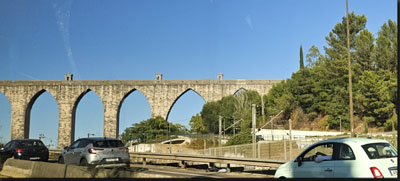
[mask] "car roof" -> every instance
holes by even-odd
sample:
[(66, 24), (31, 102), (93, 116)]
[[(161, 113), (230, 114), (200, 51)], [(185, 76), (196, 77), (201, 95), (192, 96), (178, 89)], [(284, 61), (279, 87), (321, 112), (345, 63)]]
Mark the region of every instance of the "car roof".
[(16, 140), (11, 140), (14, 141), (42, 141), (39, 139), (14, 139)]
[(336, 138), (334, 139), (330, 139), (319, 142), (318, 143), (332, 142), (341, 143), (354, 143), (362, 145), (372, 143), (383, 142), (387, 142), (386, 140), (378, 139), (362, 138)]
[(119, 140), (119, 139), (107, 137), (91, 137), (89, 138), (81, 138), (81, 140), (85, 139), (88, 140), (92, 140), (96, 141), (103, 140)]

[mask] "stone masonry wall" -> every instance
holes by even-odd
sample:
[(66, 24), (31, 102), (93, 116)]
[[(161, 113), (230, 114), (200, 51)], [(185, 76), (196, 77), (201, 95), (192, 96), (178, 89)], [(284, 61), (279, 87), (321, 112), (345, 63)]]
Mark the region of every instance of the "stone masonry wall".
[(274, 84), (282, 80), (153, 80), (145, 80), (141, 81), (129, 80), (95, 80), (89, 81), (83, 80), (73, 81), (0, 81), (0, 92), (6, 96), (11, 105), (11, 139), (25, 138), (29, 138), (30, 111), (36, 99), (45, 91), (49, 92), (55, 99), (58, 105), (59, 113), (58, 144), (58, 148), (62, 148), (69, 145), (74, 139), (75, 119), (76, 108), (81, 98), (89, 91), (94, 91), (100, 98), (104, 107), (104, 136), (109, 137), (118, 137), (119, 114), (119, 110), (124, 99), (130, 94), (135, 91), (140, 91), (146, 98), (150, 104), (152, 117), (161, 116), (167, 119), (170, 111), (175, 102), (188, 90), (192, 90), (199, 94), (206, 102), (216, 101), (225, 96), (232, 95), (240, 89), (251, 90), (255, 90), (262, 96), (268, 93)]

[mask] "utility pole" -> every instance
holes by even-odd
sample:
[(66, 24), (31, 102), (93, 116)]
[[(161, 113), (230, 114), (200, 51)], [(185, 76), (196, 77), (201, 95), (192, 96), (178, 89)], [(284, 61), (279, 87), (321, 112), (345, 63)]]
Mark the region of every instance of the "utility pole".
[(222, 154), (221, 151), (222, 153), (222, 145), (221, 147), (222, 138), (221, 140), (222, 134), (222, 116), (219, 116), (219, 156), (223, 155)]
[(341, 121), (341, 117), (339, 115), (340, 123), (340, 134), (342, 134), (342, 128)]
[(39, 138), (41, 141), (44, 137), (45, 138), (43, 133), (41, 133), (39, 134)]
[(270, 122), (271, 120), (271, 135), (272, 141), (274, 141), (273, 132), (273, 121), (272, 116), (270, 116), (271, 118)]
[(88, 133), (88, 139), (90, 136), (94, 136), (95, 134)]
[(234, 135), (235, 135), (236, 125), (235, 127), (236, 122), (235, 117), (233, 117), (234, 121), (233, 134)]
[(348, 67), (349, 85), (349, 112), (350, 116), (351, 132), (351, 136), (354, 137), (355, 137), (354, 129), (353, 114), (353, 104), (352, 87), (352, 78), (351, 67), (350, 50), (350, 42), (349, 23), (348, 6), (348, 0), (346, 0), (346, 7), (347, 25), (347, 40), (348, 58)]
[(253, 158), (256, 158), (256, 134), (255, 136), (256, 130), (256, 108), (255, 106), (257, 105), (253, 104), (252, 105), (252, 134), (253, 150)]
[(289, 119), (289, 155), (290, 153), (289, 157), (290, 161), (292, 158), (292, 132), (291, 134), (292, 128), (292, 121), (293, 120)]

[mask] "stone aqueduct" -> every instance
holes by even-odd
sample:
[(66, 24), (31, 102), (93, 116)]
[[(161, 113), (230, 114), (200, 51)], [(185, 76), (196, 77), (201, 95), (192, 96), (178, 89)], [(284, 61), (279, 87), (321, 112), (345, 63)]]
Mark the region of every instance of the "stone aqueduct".
[(222, 74), (218, 74), (218, 80), (162, 80), (162, 74), (156, 74), (156, 80), (72, 80), (72, 74), (66, 74), (65, 80), (61, 81), (54, 80), (20, 81), (0, 81), (0, 92), (4, 94), (9, 101), (11, 106), (11, 139), (29, 138), (30, 112), (35, 101), (40, 95), (46, 91), (50, 93), (55, 99), (58, 105), (59, 112), (58, 143), (58, 149), (68, 145), (74, 140), (75, 120), (75, 115), (77, 106), (82, 97), (90, 91), (94, 91), (100, 98), (104, 107), (104, 137), (118, 137), (119, 112), (124, 99), (131, 93), (137, 90), (141, 92), (146, 98), (150, 105), (152, 117), (161, 116), (167, 119), (169, 112), (176, 101), (181, 96), (188, 91), (192, 90), (202, 97), (207, 102), (216, 101), (225, 96), (232, 95), (241, 89), (250, 90), (255, 90), (261, 95), (267, 94), (274, 84), (282, 80), (223, 80)]

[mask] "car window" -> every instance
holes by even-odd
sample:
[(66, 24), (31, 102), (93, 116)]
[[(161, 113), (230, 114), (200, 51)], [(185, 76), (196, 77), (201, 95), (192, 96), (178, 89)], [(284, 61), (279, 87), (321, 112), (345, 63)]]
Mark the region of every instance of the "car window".
[(339, 143), (335, 145), (336, 149), (335, 147), (335, 152), (338, 152), (334, 154), (338, 156), (335, 156), (335, 159), (340, 160), (355, 160), (355, 156), (351, 148), (347, 145), (345, 144), (341, 144)]
[(72, 149), (77, 148), (80, 142), (80, 140), (75, 141), (69, 148)]
[(118, 147), (124, 147), (123, 143), (119, 140), (98, 140), (100, 141), (95, 141), (93, 145), (95, 147), (109, 148)]
[(4, 147), (4, 149), (10, 149), (12, 144), (16, 141), (11, 141), (7, 143)]
[(83, 148), (87, 146), (90, 142), (91, 141), (84, 139), (86, 140), (81, 140), (79, 143), (78, 148)]
[(325, 143), (327, 144), (316, 145), (316, 146), (312, 148), (303, 155), (303, 161), (319, 161), (330, 160), (332, 159), (333, 149), (333, 144), (331, 143)]
[(25, 140), (23, 141), (19, 144), (19, 145), (24, 148), (35, 147), (44, 147), (44, 145), (41, 141), (37, 140)]
[(387, 143), (372, 143), (370, 144), (362, 145), (362, 147), (370, 159), (389, 158), (393, 157), (397, 157), (397, 151), (391, 144)]

